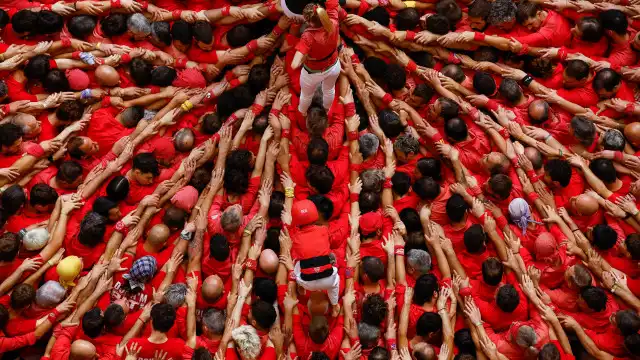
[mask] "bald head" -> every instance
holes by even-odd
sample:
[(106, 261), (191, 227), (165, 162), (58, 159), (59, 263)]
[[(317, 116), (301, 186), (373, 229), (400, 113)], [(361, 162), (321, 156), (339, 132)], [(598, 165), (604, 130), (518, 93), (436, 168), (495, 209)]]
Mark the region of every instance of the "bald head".
[(95, 359), (97, 355), (95, 346), (91, 342), (84, 340), (76, 340), (71, 344), (70, 353), (69, 359), (74, 360), (88, 360)]
[(149, 231), (147, 238), (147, 242), (155, 246), (160, 246), (165, 244), (169, 237), (171, 232), (168, 226), (164, 224), (155, 224)]
[(120, 80), (120, 76), (116, 69), (111, 66), (107, 65), (99, 65), (95, 71), (95, 76), (98, 83), (102, 85), (111, 87), (119, 84)]
[(542, 123), (548, 120), (549, 116), (549, 105), (546, 101), (542, 100), (536, 100), (531, 102), (528, 108), (528, 114), (532, 124), (537, 124)]
[(193, 149), (195, 142), (195, 134), (191, 129), (187, 128), (183, 128), (176, 132), (174, 136), (174, 146), (177, 151), (182, 152), (189, 152)]
[(201, 288), (203, 299), (208, 302), (214, 302), (221, 296), (224, 289), (223, 283), (220, 277), (216, 275), (211, 275), (204, 280), (202, 286), (202, 290)]
[(24, 134), (24, 138), (31, 138), (35, 137), (41, 133), (41, 129), (35, 117), (32, 115), (24, 113), (16, 113), (11, 119), (11, 123), (21, 128)]
[(632, 122), (634, 123), (627, 124), (624, 129), (624, 135), (629, 143), (636, 148), (640, 147), (640, 122)]
[(543, 157), (540, 151), (537, 149), (533, 147), (528, 147), (524, 149), (524, 154), (531, 162), (535, 171), (542, 168), (543, 164)]
[(594, 214), (598, 211), (599, 207), (597, 200), (590, 196), (586, 194), (582, 194), (573, 198), (571, 202), (572, 209), (574, 213), (584, 216), (590, 216)]
[(273, 250), (269, 249), (264, 249), (259, 258), (259, 266), (265, 273), (270, 274), (275, 274), (278, 268), (279, 263), (279, 259), (277, 254)]

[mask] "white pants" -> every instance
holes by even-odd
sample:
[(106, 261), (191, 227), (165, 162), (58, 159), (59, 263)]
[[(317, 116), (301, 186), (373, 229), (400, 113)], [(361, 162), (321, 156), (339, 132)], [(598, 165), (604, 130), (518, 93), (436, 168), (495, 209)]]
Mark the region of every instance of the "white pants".
[(327, 290), (328, 296), (331, 304), (334, 305), (338, 304), (339, 298), (339, 294), (340, 278), (336, 267), (332, 267), (333, 271), (332, 275), (328, 277), (316, 280), (308, 281), (302, 280), (300, 276), (300, 264), (301, 263), (297, 262), (294, 267), (294, 271), (296, 278), (297, 283), (305, 289), (311, 291), (318, 291)]
[(336, 61), (336, 63), (325, 71), (311, 74), (303, 67), (301, 71), (300, 80), (301, 92), (299, 106), (298, 110), (305, 115), (310, 105), (315, 91), (318, 85), (322, 84), (323, 100), (323, 106), (327, 111), (330, 109), (335, 97), (335, 85), (339, 75), (340, 75), (341, 66), (339, 61)]

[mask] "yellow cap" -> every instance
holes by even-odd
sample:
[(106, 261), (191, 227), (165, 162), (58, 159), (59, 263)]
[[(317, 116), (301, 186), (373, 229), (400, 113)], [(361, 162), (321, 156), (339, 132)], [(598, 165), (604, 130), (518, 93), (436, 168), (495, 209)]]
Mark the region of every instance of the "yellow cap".
[(80, 273), (82, 269), (82, 261), (79, 257), (75, 256), (68, 256), (60, 261), (57, 266), (56, 270), (59, 277), (59, 282), (66, 288), (70, 286), (75, 286), (74, 280)]

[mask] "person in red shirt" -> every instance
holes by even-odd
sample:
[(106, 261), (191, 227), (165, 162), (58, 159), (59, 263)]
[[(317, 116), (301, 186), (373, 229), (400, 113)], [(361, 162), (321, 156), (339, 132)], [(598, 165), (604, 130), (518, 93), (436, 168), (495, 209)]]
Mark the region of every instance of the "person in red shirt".
[(303, 17), (308, 25), (301, 37), (301, 41), (296, 46), (296, 53), (290, 67), (294, 69), (304, 66), (300, 76), (301, 93), (298, 109), (305, 117), (316, 88), (321, 83), (323, 94), (323, 106), (328, 111), (335, 98), (335, 84), (340, 72), (341, 66), (338, 60), (338, 47), (340, 39), (338, 19), (339, 7), (338, 0), (330, 0), (325, 3), (326, 9), (316, 4), (307, 4), (303, 11)]
[[(566, 45), (569, 41), (571, 37), (570, 25), (568, 20), (559, 13), (551, 10), (541, 8), (538, 4), (529, 2), (519, 4), (516, 13), (517, 21), (533, 33), (528, 35), (515, 37), (514, 39), (521, 43), (533, 47), (558, 47)], [(518, 52), (523, 49), (516, 46), (511, 50)]]
[(167, 356), (173, 359), (181, 359), (182, 353), (185, 342), (183, 339), (175, 337), (168, 337), (167, 333), (174, 325), (176, 318), (176, 310), (169, 304), (155, 304), (151, 309), (150, 316), (151, 318), (152, 332), (150, 336), (146, 338), (132, 338), (126, 344), (130, 347), (135, 343), (140, 347), (137, 356), (140, 358), (152, 359), (157, 350), (161, 350), (167, 353)]

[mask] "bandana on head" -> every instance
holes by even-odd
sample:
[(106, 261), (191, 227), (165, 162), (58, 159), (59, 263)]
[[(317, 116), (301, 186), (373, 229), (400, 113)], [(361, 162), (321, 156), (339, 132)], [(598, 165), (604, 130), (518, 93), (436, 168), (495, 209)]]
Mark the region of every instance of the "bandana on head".
[(522, 198), (516, 198), (510, 202), (508, 209), (511, 219), (522, 231), (523, 235), (526, 234), (527, 227), (529, 223), (533, 223), (540, 224), (540, 222), (536, 222), (533, 218), (528, 203)]
[(144, 290), (145, 283), (149, 281), (154, 275), (156, 271), (157, 265), (156, 259), (152, 256), (144, 256), (134, 262), (128, 274), (123, 275), (123, 278), (129, 281), (130, 288), (133, 289), (139, 288)]
[(83, 71), (79, 69), (72, 69), (64, 71), (69, 84), (71, 90), (80, 91), (88, 88), (90, 83), (89, 76)]
[(190, 212), (196, 204), (198, 200), (199, 195), (197, 190), (192, 186), (185, 186), (178, 191), (171, 199), (171, 203), (178, 208)]
[(176, 79), (173, 81), (172, 85), (177, 87), (194, 88), (202, 88), (206, 87), (206, 81), (204, 77), (201, 72), (197, 69), (193, 68), (189, 68), (180, 71), (177, 75)]

